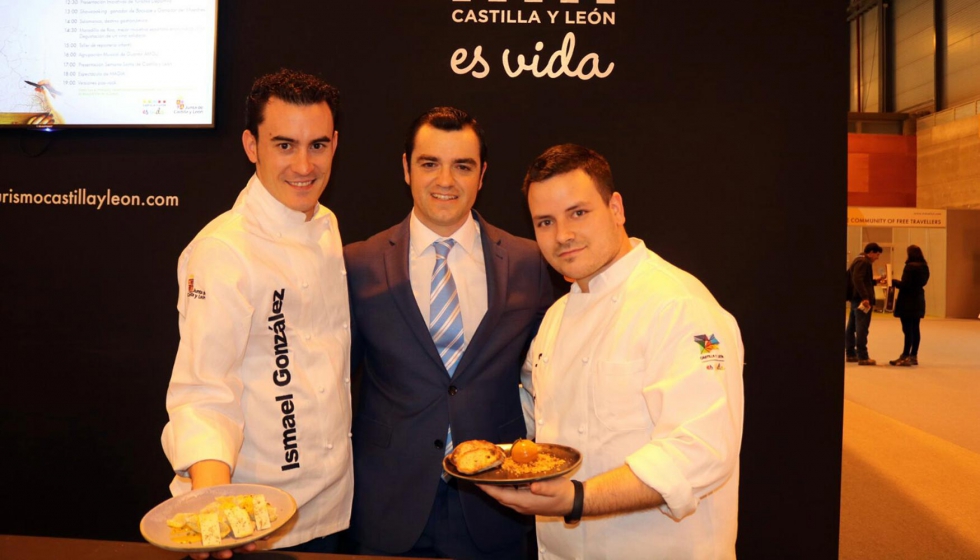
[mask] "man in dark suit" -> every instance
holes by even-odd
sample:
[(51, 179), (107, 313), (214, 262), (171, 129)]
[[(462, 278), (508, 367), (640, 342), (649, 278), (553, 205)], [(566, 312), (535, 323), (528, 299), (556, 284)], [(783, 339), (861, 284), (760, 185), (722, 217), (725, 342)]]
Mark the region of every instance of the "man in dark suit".
[(491, 225), (472, 209), (486, 169), (486, 147), (480, 125), (462, 110), (440, 106), (421, 115), (410, 128), (403, 157), (404, 176), (413, 193), (414, 209), (402, 223), (345, 249), (353, 322), (352, 363), (363, 365), (357, 411), (353, 426), (355, 485), (351, 532), (360, 553), (433, 557), (511, 559), (524, 557), (533, 520), (502, 507), (468, 482), (443, 478), (442, 460), (454, 443), (478, 438), (502, 444), (523, 437), (526, 431), (518, 387), (525, 351), (553, 297), (548, 270), (534, 242), (511, 235)]

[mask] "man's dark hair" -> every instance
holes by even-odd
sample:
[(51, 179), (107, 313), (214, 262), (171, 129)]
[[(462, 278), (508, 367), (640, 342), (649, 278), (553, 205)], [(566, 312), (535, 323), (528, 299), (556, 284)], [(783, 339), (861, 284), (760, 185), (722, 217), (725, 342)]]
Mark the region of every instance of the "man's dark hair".
[(274, 97), (291, 104), (300, 105), (312, 105), (325, 102), (330, 109), (336, 129), (338, 120), (339, 102), (339, 90), (313, 75), (284, 68), (275, 73), (265, 75), (256, 79), (246, 100), (246, 129), (258, 138), (258, 126), (264, 121), (264, 110), (270, 98)]
[(871, 242), (866, 245), (864, 249), (864, 254), (875, 253), (882, 253), (883, 251), (882, 247), (875, 242)]
[(579, 145), (568, 143), (554, 146), (548, 149), (534, 160), (529, 167), (523, 183), (522, 192), (527, 198), (530, 184), (543, 181), (555, 176), (581, 169), (592, 179), (604, 203), (608, 204), (611, 197), (615, 191), (611, 169), (607, 161), (602, 155), (595, 151)]
[(487, 162), (487, 149), (483, 129), (476, 120), (464, 111), (453, 107), (434, 107), (425, 112), (415, 119), (409, 128), (405, 142), (404, 151), (407, 160), (410, 164), (415, 141), (419, 129), (425, 125), (429, 125), (439, 130), (446, 131), (458, 131), (468, 128), (472, 129), (478, 138), (480, 150), (480, 166)]

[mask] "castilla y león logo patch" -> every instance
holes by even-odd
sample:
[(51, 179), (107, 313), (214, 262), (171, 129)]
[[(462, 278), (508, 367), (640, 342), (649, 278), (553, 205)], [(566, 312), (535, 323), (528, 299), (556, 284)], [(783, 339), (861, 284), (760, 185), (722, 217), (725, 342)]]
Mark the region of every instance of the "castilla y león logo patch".
[(698, 335), (693, 338), (699, 345), (701, 349), (701, 354), (706, 354), (711, 353), (719, 349), (720, 343), (713, 334), (711, 335)]

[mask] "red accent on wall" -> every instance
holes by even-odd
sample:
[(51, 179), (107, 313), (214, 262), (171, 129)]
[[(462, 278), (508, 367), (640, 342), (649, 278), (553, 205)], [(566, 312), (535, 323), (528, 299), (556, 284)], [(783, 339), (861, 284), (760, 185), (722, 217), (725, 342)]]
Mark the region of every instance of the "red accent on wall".
[(916, 207), (916, 136), (883, 135), (875, 134), (854, 134), (848, 133), (848, 206), (893, 207)]

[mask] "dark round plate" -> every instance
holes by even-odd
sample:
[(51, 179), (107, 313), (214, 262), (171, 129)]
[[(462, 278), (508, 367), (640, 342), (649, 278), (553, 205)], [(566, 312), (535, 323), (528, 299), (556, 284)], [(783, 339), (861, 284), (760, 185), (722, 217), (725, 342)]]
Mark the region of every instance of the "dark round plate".
[[(514, 475), (505, 470), (502, 466), (471, 475), (460, 473), (447, 456), (443, 461), (444, 470), (450, 475), (460, 479), (482, 484), (495, 485), (519, 485), (558, 477), (573, 471), (581, 462), (581, 453), (574, 448), (557, 444), (537, 443), (539, 451), (547, 453), (564, 461), (562, 465), (554, 469), (531, 475)], [(509, 458), (512, 444), (497, 444)]]

